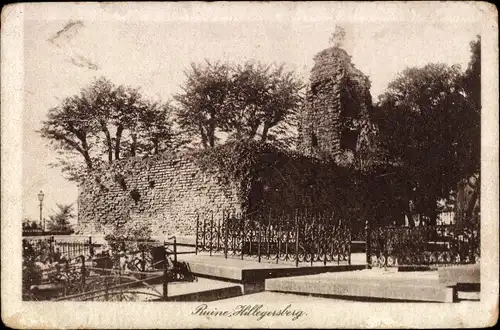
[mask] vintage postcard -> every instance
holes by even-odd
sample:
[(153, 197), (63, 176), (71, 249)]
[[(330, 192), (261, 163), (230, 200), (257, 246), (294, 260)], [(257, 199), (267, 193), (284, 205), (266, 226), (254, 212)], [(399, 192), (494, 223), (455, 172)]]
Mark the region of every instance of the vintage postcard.
[(498, 204), (498, 17), (496, 6), (483, 2), (247, 2), (125, 3), (36, 3), (8, 5), (2, 9), (1, 52), (2, 266), (1, 270), (2, 320), (8, 327), (24, 329), (121, 328), (460, 328), (493, 326), (498, 320), (499, 231)]

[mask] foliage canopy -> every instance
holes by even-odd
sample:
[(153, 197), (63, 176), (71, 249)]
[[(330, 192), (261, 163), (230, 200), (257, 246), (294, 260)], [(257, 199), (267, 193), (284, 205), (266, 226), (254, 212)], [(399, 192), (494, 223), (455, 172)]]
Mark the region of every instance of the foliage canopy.
[(294, 125), (296, 113), (302, 103), (302, 97), (301, 92), (304, 86), (292, 73), (284, 70), (284, 66), (266, 65), (259, 63), (248, 62), (241, 65), (233, 65), (226, 63), (211, 63), (207, 61), (205, 65), (198, 65), (192, 64), (190, 71), (186, 72), (187, 81), (183, 87), (183, 92), (174, 96), (179, 105), (177, 112), (178, 125), (188, 133), (192, 140), (199, 140), (203, 148), (213, 148), (222, 134), (231, 140), (271, 142), (276, 144), (289, 146), (291, 142), (287, 129)]

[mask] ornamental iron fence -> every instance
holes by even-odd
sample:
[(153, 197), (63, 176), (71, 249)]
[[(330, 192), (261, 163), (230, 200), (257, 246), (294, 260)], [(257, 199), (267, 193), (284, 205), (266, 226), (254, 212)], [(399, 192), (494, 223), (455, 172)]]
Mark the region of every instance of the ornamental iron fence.
[(294, 262), (297, 267), (301, 263), (308, 263), (321, 262), (325, 265), (330, 262), (345, 263), (351, 264), (351, 234), (349, 224), (338, 219), (334, 214), (310, 214), (297, 212), (293, 215), (249, 215), (238, 213), (223, 212), (222, 216), (215, 217), (213, 213), (206, 216), (198, 215), (196, 223), (196, 252), (207, 252), (211, 255), (216, 253), (223, 254), (225, 258), (232, 257), (238, 257), (242, 259), (246, 256), (255, 259), (259, 262), (268, 261), (277, 263), (282, 262)]
[(87, 257), (93, 256), (96, 248), (100, 246), (100, 244), (93, 243), (91, 235), (87, 238), (74, 241), (63, 241), (57, 240), (52, 236), (46, 237), (23, 238), (23, 257), (32, 255), (36, 257), (38, 261), (46, 262), (46, 261), (50, 262), (57, 261), (60, 259), (72, 259), (83, 255)]
[(70, 235), (74, 233), (75, 232), (71, 229), (66, 230), (62, 231), (47, 231), (40, 229), (31, 229), (23, 228), (22, 233), (22, 237), (29, 236), (42, 236), (63, 235)]
[(371, 229), (367, 246), (367, 262), (373, 266), (386, 267), (394, 267), (408, 265), (428, 265), (441, 266), (459, 264), (469, 264), (479, 262), (480, 256), (480, 231), (479, 224), (475, 225), (470, 224), (466, 226), (458, 225), (444, 225), (409, 227), (379, 227)]
[[(54, 300), (135, 301), (145, 296), (150, 297), (146, 300), (168, 300), (168, 283), (179, 281), (195, 281), (196, 279), (190, 271), (188, 264), (177, 260), (177, 242), (175, 237), (171, 237), (168, 241), (163, 242), (147, 240), (114, 240), (105, 245), (100, 245), (93, 243), (91, 238), (84, 242), (73, 242), (72, 246), (65, 242), (58, 242), (52, 238), (39, 240), (23, 240), (23, 300)], [(156, 287), (157, 284), (162, 284), (163, 292)], [(95, 247), (101, 247), (100, 251), (96, 254)], [(56, 247), (60, 247), (64, 249), (62, 254)], [(194, 251), (182, 252), (185, 253), (194, 253)], [(66, 250), (66, 246), (71, 247)]]

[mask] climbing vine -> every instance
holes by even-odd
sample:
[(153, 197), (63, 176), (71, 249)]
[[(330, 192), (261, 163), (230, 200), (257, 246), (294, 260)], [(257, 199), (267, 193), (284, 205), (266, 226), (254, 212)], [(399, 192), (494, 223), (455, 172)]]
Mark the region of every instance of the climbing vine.
[(273, 164), (264, 164), (261, 160), (262, 155), (279, 152), (277, 148), (265, 143), (232, 141), (218, 147), (201, 151), (196, 155), (195, 160), (200, 168), (205, 171), (215, 174), (222, 184), (229, 185), (233, 182), (240, 183), (239, 197), (244, 204), (248, 202), (248, 194), (253, 181), (259, 173), (263, 170), (263, 166), (269, 166)]
[[(352, 183), (354, 170), (338, 167), (328, 159), (321, 159), (309, 157), (292, 150), (284, 150), (268, 144), (249, 141), (245, 142), (229, 142), (224, 145), (211, 149), (202, 151), (194, 158), (201, 169), (217, 176), (222, 184), (229, 185), (236, 182), (239, 186), (239, 196), (243, 206), (249, 206), (252, 190), (270, 180), (278, 183), (279, 187), (266, 187), (274, 189), (279, 188), (281, 199), (277, 202), (286, 203), (288, 198), (289, 205), (297, 207), (315, 207), (319, 209), (323, 206), (328, 206), (334, 199), (346, 201), (355, 199), (347, 196), (353, 194)], [(278, 209), (284, 205), (273, 205)], [(257, 200), (264, 197), (257, 194)]]

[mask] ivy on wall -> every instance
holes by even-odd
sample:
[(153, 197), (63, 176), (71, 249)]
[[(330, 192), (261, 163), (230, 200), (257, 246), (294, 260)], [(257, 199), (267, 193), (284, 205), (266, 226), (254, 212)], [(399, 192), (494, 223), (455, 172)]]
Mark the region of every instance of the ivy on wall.
[[(281, 203), (286, 203), (286, 198), (290, 200), (289, 207), (315, 207), (319, 209), (330, 203), (335, 205), (339, 201), (355, 200), (354, 196), (347, 196), (354, 194), (357, 190), (352, 186), (361, 179), (361, 174), (352, 169), (338, 166), (328, 159), (321, 159), (307, 156), (291, 150), (284, 150), (268, 144), (256, 142), (229, 142), (222, 146), (200, 152), (195, 159), (199, 167), (204, 171), (217, 175), (221, 183), (228, 185), (234, 183), (239, 184), (239, 196), (244, 207), (248, 207), (251, 200), (261, 199), (266, 197), (255, 192), (256, 188), (266, 188), (277, 189), (277, 187), (266, 187), (267, 183), (272, 182), (282, 190), (277, 193)], [(282, 205), (275, 205), (276, 208), (286, 208)]]

